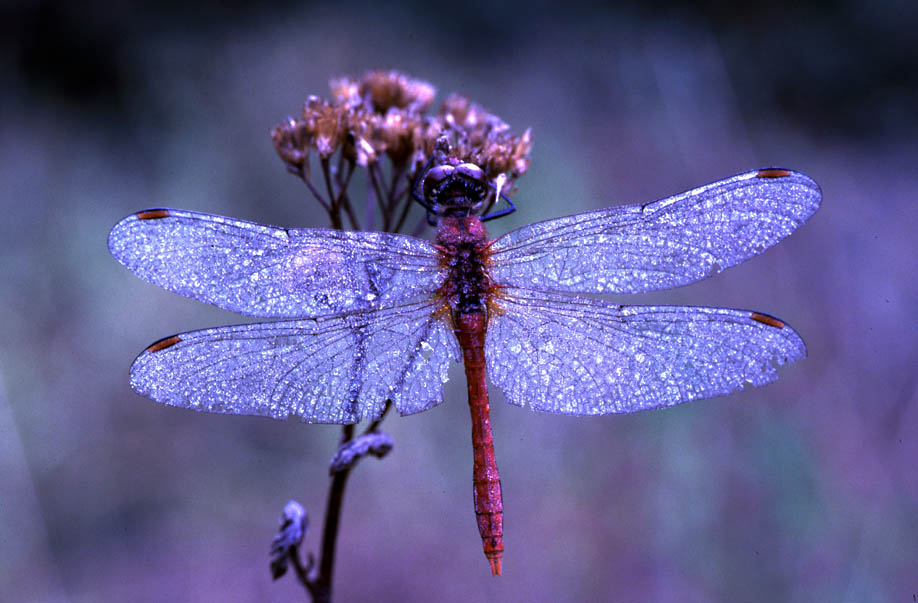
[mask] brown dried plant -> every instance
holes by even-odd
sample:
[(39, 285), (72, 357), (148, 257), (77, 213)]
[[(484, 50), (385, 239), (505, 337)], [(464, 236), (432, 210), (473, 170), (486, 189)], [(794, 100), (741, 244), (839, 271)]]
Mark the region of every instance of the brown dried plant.
[[(531, 138), (529, 129), (517, 137), (504, 121), (462, 96), (450, 95), (433, 116), (427, 113), (435, 98), (435, 89), (428, 83), (413, 79), (397, 71), (372, 71), (357, 79), (345, 77), (331, 80), (331, 101), (309, 96), (299, 117), (290, 117), (271, 131), (275, 148), (289, 170), (304, 181), (313, 196), (328, 214), (333, 228), (398, 232), (403, 228), (410, 209), (412, 184), (436, 152), (438, 140), (445, 137), (449, 144), (448, 159), (474, 163), (484, 169), (489, 180), (503, 193), (513, 193), (513, 182), (528, 169)], [(357, 168), (366, 169), (368, 181), (366, 205), (361, 220), (347, 189)], [(319, 163), (321, 183), (313, 182), (313, 161)]]
[[(531, 130), (514, 136), (505, 122), (462, 95), (449, 95), (434, 115), (427, 113), (437, 95), (433, 86), (396, 71), (370, 71), (359, 79), (343, 77), (330, 81), (331, 100), (308, 96), (299, 117), (290, 117), (270, 131), (275, 148), (289, 171), (302, 179), (315, 199), (327, 214), (334, 229), (402, 231), (412, 206), (412, 189), (426, 168), (437, 162), (471, 162), (482, 168), (493, 187), (493, 204), (500, 193), (512, 194), (515, 181), (528, 170), (531, 145)], [(392, 446), (391, 438), (378, 429), (382, 416), (355, 438), (353, 425), (344, 425), (338, 450), (333, 459), (319, 564), (310, 553), (303, 565), (298, 552), (309, 522), (304, 510), (292, 500), (285, 509), (281, 529), (272, 546), (272, 570), (275, 580), (285, 573), (289, 564), (314, 601), (330, 601), (337, 534), (346, 479), (355, 462), (368, 454), (382, 458)], [(357, 169), (366, 170), (367, 188), (361, 220), (349, 190)], [(418, 218), (418, 230), (426, 223), (425, 217)], [(317, 171), (319, 183), (312, 181)]]

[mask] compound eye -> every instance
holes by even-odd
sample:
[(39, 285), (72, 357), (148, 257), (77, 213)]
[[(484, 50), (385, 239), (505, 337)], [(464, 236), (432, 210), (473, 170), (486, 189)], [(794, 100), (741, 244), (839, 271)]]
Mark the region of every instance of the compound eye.
[(467, 179), (479, 182), (483, 182), (485, 177), (484, 171), (478, 166), (472, 163), (462, 163), (455, 168), (457, 174), (466, 178)]
[(444, 164), (431, 168), (424, 177), (425, 187), (437, 186), (453, 175), (457, 168), (448, 164)]

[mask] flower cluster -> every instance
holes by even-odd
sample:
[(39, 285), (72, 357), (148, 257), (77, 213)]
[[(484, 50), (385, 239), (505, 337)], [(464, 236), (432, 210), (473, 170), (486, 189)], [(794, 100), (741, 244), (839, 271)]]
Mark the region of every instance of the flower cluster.
[[(395, 71), (372, 71), (357, 79), (342, 77), (331, 81), (331, 101), (312, 96), (308, 98), (299, 117), (291, 117), (271, 131), (276, 150), (290, 171), (301, 177), (332, 217), (332, 223), (341, 228), (340, 215), (337, 224), (333, 213), (343, 210), (350, 217), (351, 227), (358, 228), (346, 190), (355, 167), (367, 170), (372, 185), (369, 189), (379, 205), (384, 230), (397, 230), (403, 224), (410, 185), (438, 149), (437, 142), (444, 137), (449, 143), (448, 158), (478, 164), (491, 182), (499, 182), (503, 192), (512, 191), (513, 181), (528, 169), (531, 138), (529, 129), (520, 136), (513, 135), (505, 122), (464, 97), (453, 95), (446, 99), (435, 115), (427, 114), (436, 94), (432, 85)], [(326, 192), (322, 193), (311, 182), (310, 159), (313, 152), (322, 166)], [(383, 160), (388, 160), (388, 169), (382, 169)]]
[(496, 116), (487, 112), (478, 105), (459, 95), (450, 95), (443, 104), (436, 121), (442, 128), (443, 134), (452, 135), (451, 146), (455, 157), (475, 164), (482, 168), (491, 180), (504, 173), (511, 181), (525, 174), (529, 165), (529, 154), (531, 150), (531, 130), (527, 129), (521, 136), (511, 135), (509, 125)]

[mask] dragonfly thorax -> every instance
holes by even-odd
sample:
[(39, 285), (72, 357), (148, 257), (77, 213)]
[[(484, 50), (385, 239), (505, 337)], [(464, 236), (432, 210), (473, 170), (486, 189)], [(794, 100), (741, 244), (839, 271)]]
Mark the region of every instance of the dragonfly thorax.
[(477, 215), (484, 207), (489, 195), (489, 189), (484, 171), (473, 163), (461, 163), (457, 165), (442, 164), (429, 170), (424, 177), (423, 184), (424, 197), (433, 209), (433, 213), (439, 216), (462, 216)]
[(466, 216), (462, 217), (443, 216), (438, 224), (437, 243), (441, 253), (440, 262), (448, 271), (447, 277), (442, 284), (439, 293), (445, 299), (456, 314), (480, 313), (486, 311), (487, 301), (493, 289), (489, 266), (488, 237), (483, 224), (477, 216)]

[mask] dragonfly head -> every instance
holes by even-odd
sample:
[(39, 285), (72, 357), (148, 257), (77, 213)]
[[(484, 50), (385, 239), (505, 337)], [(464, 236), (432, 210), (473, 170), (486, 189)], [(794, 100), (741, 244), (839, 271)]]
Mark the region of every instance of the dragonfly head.
[(477, 165), (470, 163), (444, 163), (430, 169), (423, 178), (424, 197), (438, 216), (465, 216), (476, 215), (482, 211), (490, 195), (490, 191), (484, 171)]

